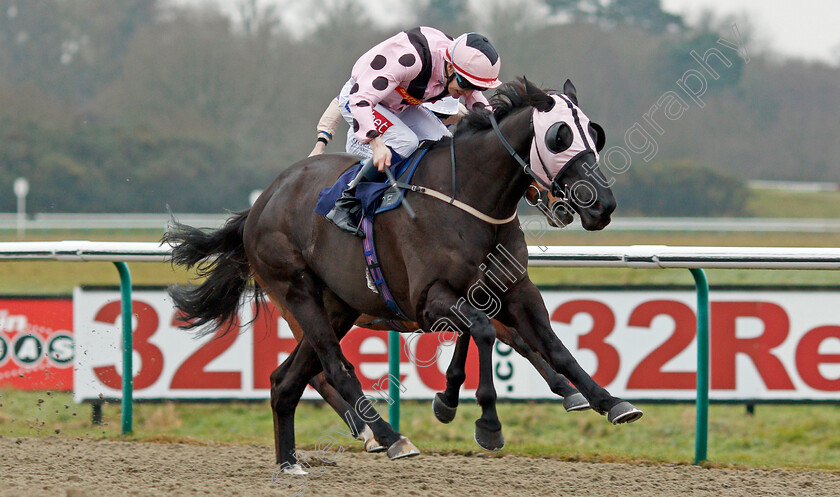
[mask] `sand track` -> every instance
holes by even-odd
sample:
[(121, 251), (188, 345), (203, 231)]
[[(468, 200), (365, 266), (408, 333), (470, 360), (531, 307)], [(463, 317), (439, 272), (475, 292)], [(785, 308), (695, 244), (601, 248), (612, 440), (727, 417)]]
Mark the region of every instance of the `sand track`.
[(37, 439), (0, 437), (0, 496), (168, 496), (172, 495), (271, 496), (305, 495), (310, 496), (405, 495), (418, 496), (503, 496), (560, 495), (593, 496), (616, 495), (677, 497), (694, 496), (840, 496), (840, 473), (809, 471), (707, 469), (691, 466), (569, 462), (513, 456), (483, 457), (426, 454), (410, 460), (390, 461), (382, 454), (341, 453), (334, 465), (313, 468), (324, 475), (294, 480), (291, 488), (277, 488), (273, 483), (272, 449), (267, 447), (97, 441), (51, 437)]

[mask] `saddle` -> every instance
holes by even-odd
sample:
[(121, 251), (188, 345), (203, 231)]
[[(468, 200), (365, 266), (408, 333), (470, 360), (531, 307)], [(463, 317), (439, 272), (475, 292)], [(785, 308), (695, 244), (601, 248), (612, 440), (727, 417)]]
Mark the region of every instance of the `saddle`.
[[(360, 222), (361, 228), (365, 235), (363, 242), (364, 259), (367, 266), (367, 277), (369, 289), (380, 295), (389, 309), (401, 319), (408, 320), (407, 316), (400, 308), (391, 294), (380, 267), (374, 244), (373, 233), (373, 219), (375, 215), (395, 209), (401, 205), (403, 197), (397, 189), (408, 188), (419, 164), (428, 149), (424, 147), (417, 150), (410, 156), (392, 165), (391, 170), (397, 185), (392, 185), (386, 178), (384, 182), (360, 182), (356, 188), (356, 197), (361, 201), (362, 207), (359, 214), (362, 218)], [(322, 216), (326, 216), (351, 180), (355, 178), (361, 167), (359, 162), (341, 175), (333, 186), (324, 189), (320, 192), (315, 212)]]
[[(402, 202), (402, 197), (394, 186), (389, 183), (386, 176), (382, 175), (383, 181), (363, 182), (359, 183), (356, 188), (356, 196), (361, 202), (362, 208), (358, 214), (362, 217), (372, 217), (376, 215), (399, 207)], [(357, 174), (362, 167), (361, 162), (351, 167), (340, 176), (334, 185), (321, 191), (314, 211), (321, 216), (326, 216), (348, 185)], [(392, 165), (391, 170), (400, 187), (406, 188), (410, 183), (422, 158), (428, 150), (427, 148), (420, 148), (407, 158), (402, 158), (396, 163)]]

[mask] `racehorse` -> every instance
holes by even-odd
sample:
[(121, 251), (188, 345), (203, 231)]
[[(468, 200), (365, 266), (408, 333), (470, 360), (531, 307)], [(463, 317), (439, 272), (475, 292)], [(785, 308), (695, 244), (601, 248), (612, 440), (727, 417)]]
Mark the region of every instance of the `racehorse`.
[[(492, 376), (492, 348), (496, 335), (491, 317), (514, 329), (527, 345), (555, 371), (571, 379), (593, 408), (614, 423), (633, 422), (643, 414), (631, 404), (611, 395), (585, 372), (554, 333), (539, 292), (526, 273), (528, 252), (522, 231), (514, 221), (517, 203), (535, 176), (556, 195), (570, 198), (585, 230), (599, 230), (608, 224), (616, 202), (597, 164), (597, 150), (603, 146), (603, 133), (579, 110), (575, 87), (567, 80), (562, 94), (549, 94), (523, 79), (503, 85), (490, 101), (494, 111), (473, 109), (458, 127), (451, 142), (431, 147), (413, 181), (422, 186), (411, 199), (418, 214), (411, 220), (403, 208), (378, 216), (373, 234), (379, 242), (380, 264), (397, 306), (423, 330), (466, 329), (457, 339), (460, 344), (472, 337), (479, 352), (479, 385), (475, 395), (483, 414), (476, 422), (475, 441), (486, 450), (499, 450), (504, 444)], [(223, 227), (210, 233), (179, 224), (163, 238), (173, 246), (172, 262), (190, 267), (215, 256), (200, 268), (205, 280), (199, 287), (170, 289), (171, 297), (191, 327), (210, 332), (209, 325), (228, 327), (234, 322), (239, 300), (252, 278), (294, 316), (305, 337), (271, 376), (271, 404), (274, 418), (276, 461), (291, 472), (299, 469), (294, 451), (294, 411), (308, 381), (323, 370), (330, 385), (359, 413), (374, 413), (350, 364), (342, 353), (339, 342), (361, 314), (395, 320), (399, 316), (367, 286), (365, 261), (360, 256), (362, 240), (347, 235), (313, 213), (320, 190), (331, 185), (356, 159), (348, 155), (311, 156), (283, 171), (248, 210), (232, 215)], [(392, 460), (419, 453), (412, 443), (377, 415), (367, 423)], [(504, 282), (489, 272), (484, 259), (502, 250), (518, 273), (510, 272)], [(443, 190), (455, 185), (452, 196), (484, 217), (421, 193), (425, 190)], [(487, 301), (477, 302), (478, 288), (485, 289)], [(522, 158), (534, 143), (529, 166)], [(543, 171), (534, 174), (535, 156)], [(490, 283), (499, 290), (499, 296), (488, 290)]]
[(574, 218), (574, 211), (568, 199), (564, 197), (559, 198), (551, 194), (550, 189), (544, 187), (538, 182), (534, 180), (527, 190), (524, 196), (527, 202), (530, 206), (535, 207), (543, 213), (549, 225), (560, 228), (564, 228), (573, 222)]
[[(562, 405), (567, 412), (575, 412), (589, 409), (589, 403), (581, 393), (562, 375), (557, 373), (541, 357), (528, 347), (514, 329), (506, 326), (494, 319), (492, 322), (496, 333), (496, 339), (507, 345), (531, 362), (546, 382), (552, 392), (562, 398)], [(347, 425), (350, 432), (354, 437), (364, 442), (365, 450), (369, 452), (378, 452), (385, 449), (374, 437), (371, 430), (356, 412), (327, 381), (325, 373), (321, 372), (311, 379), (309, 383), (338, 414)], [(433, 402), (433, 408), (436, 418), (443, 423), (449, 423), (454, 419), (459, 401), (460, 388), (466, 379), (465, 365), (468, 340), (458, 346), (459, 342), (455, 341), (456, 351), (446, 372), (446, 384), (444, 392), (437, 393)], [(418, 323), (406, 322), (381, 321), (371, 316), (361, 315), (354, 324), (371, 330), (387, 331), (393, 329), (418, 330)], [(303, 339), (303, 331), (289, 311), (284, 308), (276, 299), (269, 295), (270, 300), (281, 316), (289, 325), (295, 339), (299, 341)], [(470, 335), (462, 335), (468, 339)]]
[[(575, 412), (589, 409), (589, 402), (569, 382), (564, 376), (557, 373), (537, 354), (527, 346), (514, 330), (493, 319), (497, 339), (507, 345), (531, 362), (546, 382), (552, 392), (562, 398), (562, 405), (567, 412)], [(354, 437), (364, 442), (365, 450), (369, 452), (378, 452), (386, 449), (375, 440), (371, 430), (355, 411), (327, 381), (325, 374), (321, 372), (308, 382), (343, 420)], [(445, 390), (435, 396), (433, 407), (436, 418), (443, 423), (450, 423), (454, 418), (459, 400), (460, 388), (465, 380), (464, 363), (467, 357), (463, 353), (466, 349), (459, 349), (447, 369)], [(539, 209), (551, 226), (564, 227), (573, 221), (573, 212), (566, 199), (557, 198), (536, 181), (532, 181), (524, 196), (528, 204)], [(355, 325), (373, 330), (386, 331), (393, 329), (404, 330), (418, 330), (417, 322), (381, 320), (372, 316), (362, 315), (356, 320)], [(280, 315), (288, 324), (296, 341), (303, 340), (303, 331), (289, 311), (282, 306), (278, 300), (269, 294), (269, 299)], [(467, 342), (461, 347), (469, 347)]]

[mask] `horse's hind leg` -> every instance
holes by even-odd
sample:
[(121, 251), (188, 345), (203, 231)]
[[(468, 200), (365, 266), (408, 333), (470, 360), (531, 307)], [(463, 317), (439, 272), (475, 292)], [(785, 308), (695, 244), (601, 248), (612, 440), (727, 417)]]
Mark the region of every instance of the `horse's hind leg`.
[(563, 405), (566, 411), (570, 412), (584, 410), (590, 407), (589, 403), (583, 395), (570, 383), (566, 377), (558, 373), (543, 359), (527, 345), (515, 329), (508, 327), (497, 321), (494, 322), (498, 339), (512, 348), (531, 363), (544, 379), (553, 393), (563, 398)]
[(325, 373), (321, 372), (311, 379), (309, 383), (321, 396), (339, 415), (347, 425), (353, 437), (364, 442), (366, 452), (378, 452), (387, 449), (378, 443), (371, 430), (359, 416), (350, 404), (344, 400), (336, 389), (327, 382)]
[(285, 473), (296, 474), (305, 474), (299, 466), (295, 452), (294, 413), (305, 388), (307, 381), (321, 370), (321, 365), (310, 344), (302, 340), (283, 363), (273, 371), (270, 377), (271, 391), (271, 402), (274, 424), (276, 461), (282, 468)]
[[(478, 349), (479, 359), (479, 384), (475, 397), (482, 410), (482, 415), (476, 422), (475, 440), (482, 447), (488, 450), (499, 450), (505, 445), (496, 409), (496, 394), (493, 381), (492, 349), (495, 339), (495, 331), (489, 316), (464, 302), (460, 307), (460, 312), (469, 323), (469, 334), (475, 342)], [(432, 284), (427, 290), (420, 314), (420, 324), (422, 329), (457, 329), (451, 309), (460, 303), (458, 297), (446, 283), (438, 281)], [(439, 326), (445, 323), (448, 327)]]
[[(377, 452), (385, 449), (375, 439), (371, 431), (361, 419), (355, 411), (327, 381), (325, 373), (320, 372), (308, 382), (338, 414), (347, 425), (353, 437), (364, 441), (366, 452)], [(280, 315), (288, 324), (295, 338), (299, 343), (303, 338), (303, 331), (292, 314), (279, 301), (273, 294), (267, 292), (268, 297)], [(263, 289), (267, 287), (259, 277), (254, 277)], [(337, 333), (343, 333), (347, 330), (336, 330)], [(344, 323), (339, 323), (337, 327), (342, 328)]]
[(351, 315), (346, 310), (332, 309), (329, 314), (324, 304), (324, 298), (330, 294), (329, 290), (322, 288), (314, 275), (305, 270), (300, 270), (294, 279), (294, 284), (279, 281), (269, 287), (273, 294), (284, 297), (283, 305), (294, 315), (304, 333), (306, 342), (311, 344), (323, 367), (327, 380), (340, 394), (349, 403), (355, 408), (356, 412), (370, 427), (378, 441), (388, 447), (388, 456), (393, 459), (420, 454), (413, 444), (394, 430), (378, 413), (364, 395), (359, 381), (354, 372), (354, 368), (342, 353), (339, 341), (340, 335), (336, 334), (331, 320), (348, 318), (347, 329), (359, 314)]
[(466, 378), (465, 369), (470, 338), (470, 335), (466, 333), (459, 333), (457, 337), (453, 356), (447, 369), (446, 374), (446, 387), (444, 392), (438, 392), (433, 401), (433, 411), (436, 418), (443, 423), (450, 423), (455, 417), (459, 400), (460, 389)]

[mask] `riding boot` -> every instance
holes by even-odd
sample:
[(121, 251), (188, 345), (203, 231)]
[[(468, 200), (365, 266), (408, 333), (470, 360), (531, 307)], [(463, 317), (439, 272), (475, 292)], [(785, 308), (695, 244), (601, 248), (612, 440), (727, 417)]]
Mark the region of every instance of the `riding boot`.
[(372, 159), (365, 159), (359, 172), (351, 182), (348, 187), (336, 201), (334, 206), (325, 217), (342, 230), (359, 237), (364, 238), (364, 234), (360, 229), (360, 225), (355, 224), (355, 219), (361, 207), (361, 201), (355, 197), (355, 193), (356, 187), (370, 172), (374, 171)]
[(334, 206), (325, 217), (342, 230), (348, 233), (364, 238), (364, 234), (360, 229), (360, 225), (356, 224), (355, 219), (362, 206), (360, 200), (355, 197), (355, 186), (345, 190), (342, 194), (336, 201)]

